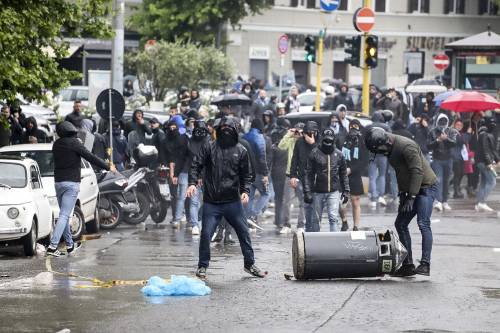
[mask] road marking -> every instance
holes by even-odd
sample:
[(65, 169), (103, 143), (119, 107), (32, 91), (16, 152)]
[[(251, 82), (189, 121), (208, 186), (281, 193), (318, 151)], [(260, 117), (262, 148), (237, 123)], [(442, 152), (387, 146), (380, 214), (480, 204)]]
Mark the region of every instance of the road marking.
[(441, 222), (440, 219), (432, 219), (431, 222), (432, 224)]
[(500, 248), (493, 248), (493, 252), (500, 252)]

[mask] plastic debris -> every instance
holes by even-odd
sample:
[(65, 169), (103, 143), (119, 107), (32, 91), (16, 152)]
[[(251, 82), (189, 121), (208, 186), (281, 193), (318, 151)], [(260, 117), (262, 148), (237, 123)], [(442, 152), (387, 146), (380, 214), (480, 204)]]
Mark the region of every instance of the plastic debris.
[(167, 281), (157, 276), (153, 276), (147, 281), (147, 285), (141, 289), (142, 293), (146, 296), (203, 296), (211, 294), (211, 289), (201, 280), (184, 276), (180, 276), (172, 275), (170, 281)]

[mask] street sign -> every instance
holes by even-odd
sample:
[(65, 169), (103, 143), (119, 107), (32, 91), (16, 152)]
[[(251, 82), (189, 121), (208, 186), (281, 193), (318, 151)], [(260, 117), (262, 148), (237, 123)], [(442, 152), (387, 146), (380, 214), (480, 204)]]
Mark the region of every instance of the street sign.
[(367, 7), (363, 7), (356, 10), (353, 17), (354, 28), (358, 31), (361, 32), (369, 32), (373, 27), (375, 23), (375, 13), (371, 9)]
[(435, 68), (439, 70), (445, 70), (449, 67), (450, 61), (449, 57), (445, 54), (440, 54), (433, 56), (433, 63)]
[(320, 0), (320, 6), (321, 10), (328, 12), (330, 12), (334, 11), (338, 8), (340, 4), (340, 0)]
[(287, 35), (283, 35), (279, 37), (278, 45), (278, 49), (281, 54), (283, 54), (287, 53), (289, 46), (289, 39)]
[(117, 120), (121, 119), (124, 113), (125, 109), (125, 101), (121, 93), (114, 89), (104, 89), (98, 96), (96, 100), (96, 110), (100, 117), (104, 119), (110, 119), (110, 103), (111, 105), (111, 118)]

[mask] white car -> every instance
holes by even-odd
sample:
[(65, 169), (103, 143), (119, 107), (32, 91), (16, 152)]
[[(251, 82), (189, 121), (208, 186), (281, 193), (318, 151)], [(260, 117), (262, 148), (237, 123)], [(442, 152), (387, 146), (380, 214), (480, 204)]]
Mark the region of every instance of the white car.
[(88, 99), (89, 93), (88, 86), (71, 86), (67, 88), (62, 89), (56, 97), (59, 106), (57, 111), (60, 116), (64, 117), (73, 111), (73, 107), (74, 101), (78, 100), (81, 101), (83, 107), (88, 107)]
[[(313, 111), (315, 106), (316, 100), (316, 92), (307, 91), (298, 95), (297, 98), (300, 103), (299, 112), (308, 112)], [(323, 92), (320, 95), (320, 106), (323, 106), (324, 100), (326, 96)]]
[[(99, 231), (99, 218), (97, 205), (99, 190), (96, 176), (90, 164), (86, 161), (82, 159), (81, 179), (80, 192), (70, 222), (71, 232), (74, 239), (79, 239), (86, 229), (87, 233), (95, 233)], [(54, 186), (54, 161), (52, 151), (52, 143), (48, 144), (27, 144), (7, 146), (0, 148), (0, 155), (12, 155), (31, 158), (38, 163), (40, 169), (44, 189), (50, 203), (54, 217), (57, 221), (59, 214), (59, 209)]]
[(14, 156), (0, 156), (0, 243), (7, 244), (15, 244), (21, 242), (23, 246), (25, 255), (30, 256), (36, 254), (36, 244), (38, 240), (50, 237), (53, 223), (53, 216), (49, 201), (43, 185), (39, 168), (36, 162), (32, 159)]

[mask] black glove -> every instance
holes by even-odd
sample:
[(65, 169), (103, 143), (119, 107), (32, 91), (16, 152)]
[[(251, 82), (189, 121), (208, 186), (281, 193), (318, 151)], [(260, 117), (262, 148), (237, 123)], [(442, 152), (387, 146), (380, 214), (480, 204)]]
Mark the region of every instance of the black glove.
[(305, 192), (304, 195), (304, 202), (308, 204), (312, 204), (313, 202), (313, 197), (311, 193), (309, 192)]
[(350, 194), (350, 193), (346, 191), (342, 193), (341, 198), (341, 203), (344, 205), (348, 202)]
[(399, 208), (399, 212), (404, 214), (408, 214), (412, 212), (415, 199), (415, 196), (407, 194), (403, 195), (400, 195), (400, 200), (401, 200)]

